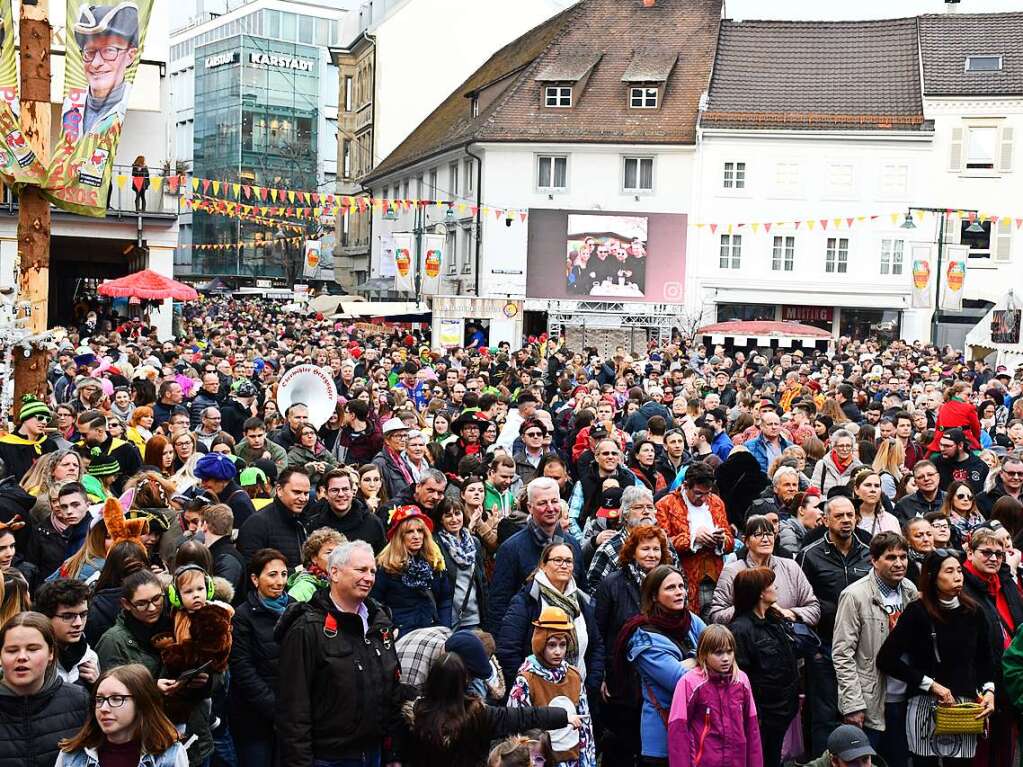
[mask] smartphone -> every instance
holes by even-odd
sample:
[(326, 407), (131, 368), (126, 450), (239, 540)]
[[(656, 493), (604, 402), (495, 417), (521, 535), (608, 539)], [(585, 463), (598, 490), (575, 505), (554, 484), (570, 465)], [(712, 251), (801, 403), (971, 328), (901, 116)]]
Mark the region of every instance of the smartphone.
[(186, 671), (177, 677), (177, 682), (183, 686), (186, 685), (199, 675), (210, 669), (212, 665), (212, 661), (208, 661), (197, 667)]

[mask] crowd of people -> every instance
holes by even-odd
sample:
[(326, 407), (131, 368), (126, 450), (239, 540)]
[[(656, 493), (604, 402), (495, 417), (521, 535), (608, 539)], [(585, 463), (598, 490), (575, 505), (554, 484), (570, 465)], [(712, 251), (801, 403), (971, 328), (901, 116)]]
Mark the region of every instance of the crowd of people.
[[(530, 337), (522, 344), (433, 350), (419, 333), (381, 326), (376, 334), (317, 316), (287, 315), (269, 301), (213, 299), (186, 306), (175, 339), (160, 341), (144, 326), (95, 309), (52, 355), (46, 395), (22, 397), (0, 442), (0, 766), (165, 767), (595, 766), (772, 767), (793, 761), (831, 767), (1016, 764), (1023, 697), (1023, 604), (1020, 545), (1023, 540), (1023, 375), (929, 346), (840, 339), (827, 350), (742, 350), (677, 343), (607, 354)], [(300, 363), (329, 370), (339, 395), (322, 424), (310, 419), (320, 403), (277, 400), (280, 375)]]

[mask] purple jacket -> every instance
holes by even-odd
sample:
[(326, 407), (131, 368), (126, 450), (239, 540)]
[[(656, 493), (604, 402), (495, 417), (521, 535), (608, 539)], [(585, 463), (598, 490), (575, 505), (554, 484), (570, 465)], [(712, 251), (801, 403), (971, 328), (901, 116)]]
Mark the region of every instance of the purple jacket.
[(668, 754), (670, 767), (764, 767), (756, 710), (749, 681), (745, 673), (740, 670), (735, 681), (716, 676), (709, 678), (704, 670), (696, 668), (683, 676), (677, 684), (668, 720)]

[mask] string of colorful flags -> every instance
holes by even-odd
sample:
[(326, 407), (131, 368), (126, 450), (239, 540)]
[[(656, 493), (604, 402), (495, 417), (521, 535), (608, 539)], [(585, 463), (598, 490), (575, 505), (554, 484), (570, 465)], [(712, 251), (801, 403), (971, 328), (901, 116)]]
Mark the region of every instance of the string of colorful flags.
[(306, 240), (305, 236), (300, 237), (265, 239), (248, 239), (231, 243), (182, 243), (177, 246), (183, 249), (191, 249), (197, 251), (218, 251), (239, 250), (245, 248), (250, 248), (270, 246), (279, 243), (295, 244), (301, 246)]
[[(730, 234), (743, 230), (749, 230), (756, 234), (762, 228), (766, 234), (773, 228), (782, 228), (791, 227), (797, 229), (804, 227), (810, 231), (818, 227), (822, 230), (835, 229), (850, 229), (857, 225), (888, 219), (893, 225), (905, 220), (905, 210), (882, 214), (831, 217), (732, 223), (715, 223), (695, 222), (691, 225), (698, 229), (708, 228), (712, 233), (720, 232)], [(1016, 229), (1023, 227), (1023, 217), (1008, 216), (951, 208), (947, 208), (944, 212), (950, 217), (971, 222), (989, 223), (993, 226), (1003, 222), (1009, 222), (1008, 226), (1014, 224)], [(934, 211), (913, 210), (911, 215), (919, 222)]]

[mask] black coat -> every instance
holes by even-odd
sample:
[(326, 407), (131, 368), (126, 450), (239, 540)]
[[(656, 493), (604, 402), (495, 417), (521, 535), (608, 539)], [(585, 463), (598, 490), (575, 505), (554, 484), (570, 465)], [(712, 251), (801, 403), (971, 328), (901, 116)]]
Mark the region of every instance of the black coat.
[(78, 524), (68, 529), (62, 534), (55, 530), (49, 516), (35, 526), (24, 557), (37, 566), (40, 578), (45, 579), (60, 568), (68, 557), (75, 553), (84, 542), (90, 528), (91, 516), (87, 514)]
[(244, 437), (243, 424), (251, 416), (251, 412), (239, 401), (233, 397), (228, 399), (220, 405), (220, 410), (222, 419), (221, 423), (221, 427), (223, 431), (229, 434), (235, 439), (236, 443), (241, 441)]
[(232, 603), (236, 605), (244, 598), (247, 586), (246, 569), (246, 562), (228, 536), (219, 539), (207, 546), (213, 558), (213, 568), (212, 575), (224, 578), (232, 587), (234, 595)]
[(604, 664), (606, 681), (613, 698), (627, 703), (632, 702), (638, 689), (638, 677), (634, 675), (632, 679), (618, 679), (614, 654), (617, 639), (627, 620), (640, 613), (641, 596), (639, 587), (628, 568), (623, 567), (601, 581), (595, 593), (595, 620), (604, 646), (605, 658)]
[(89, 600), (88, 617), (84, 631), (85, 639), (91, 647), (95, 647), (104, 633), (113, 626), (122, 609), (120, 602), (122, 588), (118, 586), (101, 590), (95, 593)]
[[(279, 686), (276, 710), (273, 714), (280, 746), (281, 763), (290, 767), (311, 767), (314, 759), (338, 760), (378, 748), (383, 740), (399, 733), (401, 704), (412, 693), (400, 684), (400, 668), (394, 642), (394, 628), (387, 610), (373, 599), (367, 601), (369, 631), (364, 633), (362, 620), (358, 615), (337, 611), (327, 590), (318, 590), (309, 602), (292, 604), (277, 624), (273, 635), (280, 646), (279, 677), (288, 682)], [(385, 754), (382, 761), (386, 763), (397, 759), (399, 755)]]
[(736, 616), (729, 626), (735, 638), (736, 646), (736, 662), (749, 678), (760, 721), (784, 727), (792, 720), (798, 710), (799, 678), (796, 658), (792, 642), (781, 619), (770, 615), (762, 620), (751, 611)]
[(39, 692), (28, 696), (17, 696), (5, 686), (0, 685), (0, 767), (53, 767), (58, 754), (58, 743), (61, 739), (73, 737), (84, 723), (89, 711), (89, 697), (85, 689), (78, 685), (64, 683), (53, 671), (47, 680)]
[[(519, 668), (526, 657), (532, 654), (531, 641), (533, 630), (532, 623), (540, 617), (541, 603), (530, 594), (534, 582), (530, 579), (513, 598), (504, 616), (497, 639), (496, 654), (505, 676), (507, 689), (511, 690)], [(584, 657), (586, 670), (586, 686), (591, 695), (597, 693), (603, 680), (604, 668), (604, 649), (592, 602), (585, 592), (576, 590), (587, 633), (587, 649)]]
[(721, 498), (725, 504), (726, 512), (730, 523), (742, 530), (745, 523), (746, 513), (752, 503), (771, 483), (755, 458), (748, 451), (732, 452), (715, 471), (715, 478)]
[[(400, 469), (386, 452), (382, 451), (373, 458), (372, 462), (379, 470), (383, 484), (386, 488), (388, 497), (393, 499), (407, 493), (413, 485), (405, 479)], [(405, 467), (409, 473), (411, 477), (411, 470)]]
[(310, 531), (324, 527), (332, 528), (345, 536), (347, 540), (362, 540), (369, 544), (377, 555), (386, 545), (386, 533), (384, 525), (380, 518), (368, 511), (365, 504), (361, 499), (355, 498), (348, 513), (342, 517), (332, 512), (326, 501), (317, 502), (309, 527)]
[[(1007, 633), (1010, 639), (1014, 632), (1006, 626), (997, 609), (994, 598), (990, 595), (986, 584), (966, 567), (963, 567), (963, 591), (982, 608), (987, 619), (992, 648), (992, 657), (995, 661), (996, 672), (1000, 681), (1001, 672), (1001, 660), (1005, 647), (1003, 636)], [(1023, 625), (1023, 600), (1012, 576), (1008, 565), (1002, 564), (998, 576), (1003, 593), (1016, 629)]]
[(237, 737), (265, 740), (272, 737), (276, 715), (280, 646), (274, 635), (274, 629), (280, 616), (263, 606), (257, 591), (249, 592), (244, 602), (236, 609), (232, 623), (232, 644), (230, 658), (231, 683), (229, 693), (229, 714), (232, 733)]
[(846, 557), (832, 544), (828, 535), (824, 535), (810, 543), (806, 543), (797, 556), (797, 560), (807, 577), (815, 594), (820, 601), (821, 617), (816, 628), (823, 642), (830, 646), (837, 610), (837, 602), (841, 591), (871, 571), (869, 548), (856, 535), (852, 535), (852, 547)]
[[(594, 461), (581, 472), (579, 481), (582, 487), (584, 501), (579, 516), (578, 523), (581, 528), (585, 527), (585, 522), (599, 510), (602, 494), (601, 488), (604, 481), (612, 477), (600, 477), (598, 463)], [(619, 465), (613, 477), (617, 481), (620, 488), (624, 489), (636, 485), (637, 481), (635, 474), (624, 466)]]
[(308, 510), (297, 516), (293, 514), (282, 505), (276, 498), (274, 502), (250, 517), (240, 529), (237, 541), (237, 547), (242, 556), (247, 560), (259, 549), (268, 547), (276, 549), (285, 555), (288, 568), (293, 569), (302, 564), (302, 546), (311, 529)]
[(34, 446), (18, 444), (0, 439), (0, 458), (3, 462), (4, 468), (0, 473), (4, 476), (13, 476), (18, 483), (32, 467), (36, 460), (44, 454), (58, 450), (58, 443), (47, 435), (40, 444), (41, 452), (37, 452)]

